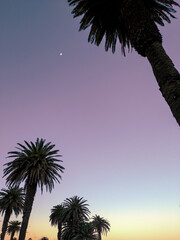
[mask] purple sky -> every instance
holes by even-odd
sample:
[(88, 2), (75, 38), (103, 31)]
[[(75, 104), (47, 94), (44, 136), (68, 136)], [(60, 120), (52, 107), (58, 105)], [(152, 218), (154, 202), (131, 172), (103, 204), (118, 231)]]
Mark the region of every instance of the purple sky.
[[(92, 214), (98, 214), (108, 219), (111, 224), (111, 231), (108, 235), (108, 240), (179, 240), (180, 236), (180, 132), (179, 128), (160, 92), (148, 61), (140, 56), (134, 51), (125, 57), (121, 54), (119, 44), (115, 54), (105, 52), (103, 43), (99, 48), (87, 42), (88, 31), (78, 33), (80, 19), (73, 19), (70, 8), (65, 0), (33, 0), (29, 1), (21, 0), (0, 0), (0, 54), (0, 77), (1, 81), (0, 96), (1, 107), (0, 132), (1, 149), (0, 156), (1, 169), (0, 174), (0, 188), (5, 187), (5, 181), (2, 177), (3, 170), (3, 164), (7, 162), (7, 152), (12, 151), (18, 142), (29, 141), (35, 141), (38, 136), (54, 143), (62, 155), (63, 165), (66, 168), (61, 185), (56, 185), (52, 193), (45, 193), (41, 196), (38, 190), (31, 216), (27, 237), (32, 237), (33, 240), (46, 236), (53, 240), (56, 238), (56, 228), (52, 228), (49, 223), (50, 208), (62, 202), (66, 198), (76, 195), (81, 196), (88, 200)], [(165, 28), (160, 28), (163, 35), (165, 49), (179, 70), (180, 68), (180, 33), (179, 29), (180, 9), (177, 10), (177, 20), (172, 20), (172, 24), (166, 24)]]

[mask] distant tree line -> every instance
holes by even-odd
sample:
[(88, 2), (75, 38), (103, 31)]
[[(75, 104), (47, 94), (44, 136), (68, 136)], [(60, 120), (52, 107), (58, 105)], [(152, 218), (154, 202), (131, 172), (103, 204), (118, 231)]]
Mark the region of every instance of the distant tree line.
[(58, 227), (58, 231), (57, 238), (59, 240), (101, 240), (101, 234), (105, 233), (106, 235), (109, 230), (110, 232), (110, 224), (107, 220), (102, 217), (98, 215), (93, 216), (91, 220), (89, 217), (90, 211), (89, 212), (87, 201), (82, 198), (82, 197), (75, 196), (70, 198), (66, 198), (63, 203), (55, 206), (51, 209), (51, 213), (50, 218), (51, 225), (56, 226)]

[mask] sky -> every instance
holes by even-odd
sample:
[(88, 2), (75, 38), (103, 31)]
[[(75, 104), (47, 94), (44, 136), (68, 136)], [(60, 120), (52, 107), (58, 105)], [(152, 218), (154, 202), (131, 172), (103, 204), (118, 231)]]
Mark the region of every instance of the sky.
[[(62, 178), (61, 184), (56, 184), (51, 194), (44, 191), (43, 196), (38, 189), (35, 199), (26, 237), (38, 240), (45, 235), (51, 240), (56, 240), (57, 228), (50, 225), (49, 217), (52, 207), (63, 202), (67, 198), (77, 195), (87, 200), (92, 216), (97, 214), (110, 221), (111, 231), (102, 239), (115, 240), (179, 240), (180, 236), (180, 130), (160, 92), (150, 65), (147, 60), (133, 51), (122, 56), (119, 44), (115, 53), (105, 52), (103, 43), (98, 47), (87, 43), (88, 31), (78, 32), (80, 19), (74, 19), (71, 13), (72, 9), (65, 0), (0, 0), (0, 103), (0, 143), (1, 147), (0, 156), (0, 188), (5, 188), (5, 181), (3, 177), (3, 164), (8, 163), (7, 153), (14, 150), (18, 143), (26, 141), (34, 141), (39, 137), (55, 144), (60, 151), (65, 169)], [(164, 47), (178, 69), (180, 69), (180, 49), (179, 45), (180, 37), (179, 25), (180, 21), (180, 9), (178, 9), (175, 21), (160, 28), (163, 37)], [(0, 228), (3, 219), (1, 215)], [(10, 219), (15, 221), (15, 215)]]

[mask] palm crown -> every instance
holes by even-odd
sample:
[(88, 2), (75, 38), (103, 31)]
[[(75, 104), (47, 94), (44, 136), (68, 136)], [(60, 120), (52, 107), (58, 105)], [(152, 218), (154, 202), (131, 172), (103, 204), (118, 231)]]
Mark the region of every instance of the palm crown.
[[(110, 47), (114, 53), (115, 50), (117, 39), (120, 41), (122, 48), (123, 53), (125, 54), (125, 47), (133, 46), (133, 41), (132, 41), (130, 32), (132, 28), (131, 24), (134, 19), (130, 22), (130, 14), (135, 11), (137, 15), (145, 14), (147, 20), (149, 16), (149, 20), (160, 25), (164, 25), (163, 20), (170, 22), (170, 17), (174, 17), (173, 13), (175, 12), (172, 5), (178, 6), (178, 3), (172, 0), (140, 0), (138, 1), (132, 0), (73, 0), (68, 0), (69, 4), (74, 7), (72, 13), (75, 17), (82, 16), (80, 23), (80, 31), (90, 27), (90, 31), (88, 39), (89, 42), (99, 45), (105, 35), (105, 48), (106, 52)], [(155, 37), (161, 39), (161, 38), (157, 33)], [(133, 28), (135, 27), (135, 23), (134, 25)]]
[(62, 155), (58, 155), (59, 150), (52, 150), (55, 145), (53, 145), (49, 142), (45, 144), (45, 139), (37, 139), (34, 145), (33, 141), (29, 143), (25, 141), (25, 146), (19, 143), (17, 149), (20, 151), (13, 151), (8, 153), (10, 158), (14, 158), (14, 160), (5, 164), (6, 168), (4, 170), (4, 176), (7, 176), (6, 182), (11, 186), (15, 185), (19, 185), (21, 182), (25, 181), (25, 188), (27, 184), (34, 185), (38, 185), (41, 189), (42, 192), (45, 184), (47, 190), (51, 191), (54, 186), (54, 182), (60, 182), (61, 176), (59, 172), (63, 172), (64, 168), (58, 163), (63, 161), (56, 159)]
[(24, 202), (24, 196), (25, 196), (22, 188), (15, 187), (11, 187), (7, 189), (5, 189), (3, 188), (0, 193), (0, 211), (3, 215), (7, 209), (10, 213), (14, 212), (16, 216), (22, 211)]
[(65, 207), (66, 211), (66, 215), (69, 222), (71, 222), (76, 223), (84, 220), (88, 220), (88, 216), (90, 213), (89, 209), (88, 208), (89, 205), (86, 203), (87, 201), (81, 197), (75, 196), (74, 197), (68, 198), (65, 199), (63, 205)]
[(99, 235), (99, 239), (101, 239), (101, 233), (103, 233), (107, 234), (108, 231), (110, 231), (110, 224), (107, 220), (102, 217), (98, 216), (100, 215), (95, 215), (94, 217), (93, 215), (93, 220), (92, 222), (94, 227), (97, 231)]
[(50, 218), (50, 221), (52, 226), (57, 225), (59, 224), (57, 223), (62, 223), (64, 221), (65, 217), (65, 208), (60, 204), (55, 206), (51, 209), (51, 214), (49, 218)]
[(10, 221), (8, 227), (7, 232), (10, 234), (14, 233), (19, 231), (20, 229), (21, 222), (17, 221)]

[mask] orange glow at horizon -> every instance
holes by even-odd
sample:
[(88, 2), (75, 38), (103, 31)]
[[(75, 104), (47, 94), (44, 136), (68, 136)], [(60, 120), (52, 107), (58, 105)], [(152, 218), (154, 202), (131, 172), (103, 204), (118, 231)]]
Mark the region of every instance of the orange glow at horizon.
[[(106, 236), (102, 234), (102, 239), (107, 240), (105, 239), (112, 240), (179, 240), (180, 236), (180, 214), (175, 215), (171, 215), (171, 213), (167, 212), (145, 212), (147, 213), (139, 212), (130, 212), (126, 213), (119, 213), (113, 214), (108, 216), (108, 220), (110, 221), (111, 226), (111, 230)], [(52, 227), (48, 221), (47, 217), (41, 218), (39, 215), (38, 219), (32, 216), (28, 229), (26, 236), (26, 239), (32, 238), (32, 240), (40, 240), (43, 236), (48, 237), (49, 240), (57, 240), (57, 227)], [(6, 234), (6, 239), (4, 240), (9, 240), (10, 236)], [(40, 224), (37, 225), (37, 219)], [(18, 237), (17, 235), (14, 237)]]

